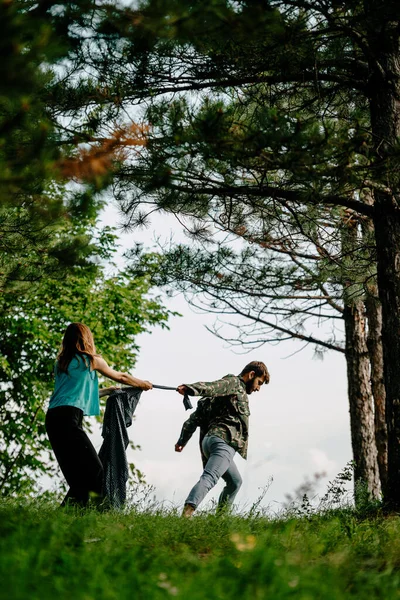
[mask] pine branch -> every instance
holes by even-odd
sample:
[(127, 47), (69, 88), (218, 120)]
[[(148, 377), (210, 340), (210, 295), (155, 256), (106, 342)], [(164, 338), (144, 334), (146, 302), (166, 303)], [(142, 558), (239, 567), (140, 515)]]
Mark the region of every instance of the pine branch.
[(282, 199), (300, 203), (306, 205), (312, 203), (316, 205), (321, 204), (326, 205), (343, 206), (354, 210), (359, 213), (369, 217), (373, 217), (375, 213), (374, 207), (349, 198), (337, 195), (315, 195), (313, 199), (310, 194), (298, 191), (288, 190), (272, 186), (244, 186), (240, 185), (236, 186), (222, 185), (218, 187), (216, 186), (192, 188), (186, 186), (169, 183), (168, 187), (173, 190), (178, 191), (192, 195), (195, 194), (206, 194), (212, 196), (235, 196), (239, 195), (261, 197), (270, 197), (277, 200)]

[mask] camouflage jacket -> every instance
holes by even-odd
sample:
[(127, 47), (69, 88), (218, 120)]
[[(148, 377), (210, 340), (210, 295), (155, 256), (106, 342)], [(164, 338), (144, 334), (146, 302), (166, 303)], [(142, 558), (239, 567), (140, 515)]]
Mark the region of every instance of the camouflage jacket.
[[(200, 427), (200, 449), (203, 437), (207, 434), (218, 436), (236, 450), (243, 458), (247, 458), (249, 419), (249, 403), (245, 387), (245, 382), (236, 375), (227, 375), (220, 380), (212, 382), (198, 382), (187, 386), (189, 395), (204, 397), (198, 402), (196, 409), (183, 425), (180, 437), (177, 444), (185, 446), (197, 428)], [(203, 464), (205, 459), (202, 452)]]

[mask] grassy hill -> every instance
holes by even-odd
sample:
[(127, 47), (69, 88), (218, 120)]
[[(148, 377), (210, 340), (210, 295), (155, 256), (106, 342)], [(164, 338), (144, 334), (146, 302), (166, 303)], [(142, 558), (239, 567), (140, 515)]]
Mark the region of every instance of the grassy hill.
[(179, 600), (247, 600), (296, 598), (305, 600), (376, 599), (400, 599), (400, 519), (396, 516), (363, 518), (353, 509), (349, 508), (296, 518), (287, 516), (271, 519), (256, 514), (238, 517), (230, 516), (199, 515), (190, 520), (184, 520), (173, 511), (132, 511), (126, 514), (59, 509), (50, 503), (20, 503), (14, 500), (0, 503), (0, 598), (6, 600), (122, 600), (129, 599), (158, 600), (172, 598)]

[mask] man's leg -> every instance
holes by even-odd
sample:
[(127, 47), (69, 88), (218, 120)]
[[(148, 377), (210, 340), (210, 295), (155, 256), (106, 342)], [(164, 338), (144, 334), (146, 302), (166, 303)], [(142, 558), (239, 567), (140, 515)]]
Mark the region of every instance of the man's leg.
[(213, 435), (204, 437), (203, 444), (203, 450), (205, 455), (208, 459), (202, 475), (197, 483), (190, 492), (186, 500), (183, 515), (190, 516), (199, 505), (210, 490), (214, 487), (221, 476), (228, 470), (232, 463), (235, 454), (235, 450), (219, 437)]
[(235, 498), (242, 484), (242, 479), (240, 474), (234, 461), (232, 460), (230, 466), (227, 470), (222, 476), (226, 484), (219, 498), (218, 506), (218, 510), (227, 509), (231, 508)]

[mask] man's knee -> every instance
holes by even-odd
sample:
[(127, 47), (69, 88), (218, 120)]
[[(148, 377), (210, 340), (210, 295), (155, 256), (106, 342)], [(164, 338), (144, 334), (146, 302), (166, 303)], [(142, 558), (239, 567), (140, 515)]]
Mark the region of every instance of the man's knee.
[(233, 491), (237, 492), (240, 488), (242, 485), (243, 481), (240, 475), (238, 473), (238, 475), (233, 478), (232, 478), (230, 487), (232, 491), (233, 493)]
[(234, 479), (235, 489), (238, 490), (239, 490), (242, 485), (243, 481), (241, 476), (239, 475), (241, 474), (237, 474), (237, 475)]
[(201, 477), (203, 481), (203, 483), (209, 491), (210, 490), (216, 485), (220, 477), (220, 475), (215, 472), (214, 471), (205, 469)]
[(224, 477), (226, 484), (227, 491), (231, 494), (238, 491), (242, 485), (243, 481), (239, 473), (238, 473), (234, 475), (234, 476), (230, 474), (229, 475)]

